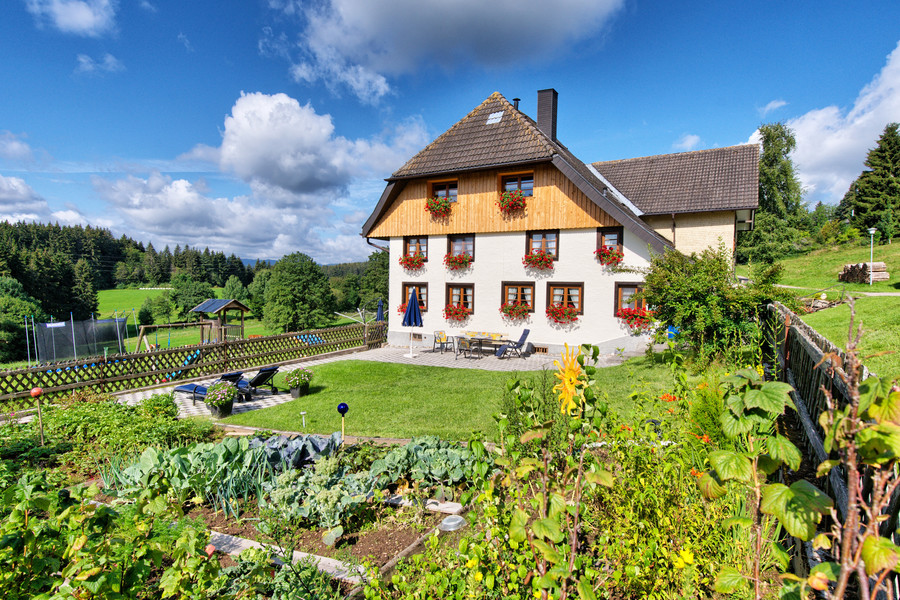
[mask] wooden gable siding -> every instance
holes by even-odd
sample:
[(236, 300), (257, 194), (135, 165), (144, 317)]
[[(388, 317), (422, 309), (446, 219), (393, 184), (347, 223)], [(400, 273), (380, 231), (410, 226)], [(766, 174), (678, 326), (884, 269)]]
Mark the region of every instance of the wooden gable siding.
[(618, 222), (591, 201), (567, 178), (552, 165), (539, 165), (533, 169), (535, 180), (533, 197), (527, 199), (528, 205), (523, 214), (504, 218), (496, 204), (499, 194), (500, 177), (507, 174), (527, 172), (532, 170), (495, 170), (463, 174), (458, 177), (458, 200), (453, 206), (451, 214), (448, 218), (433, 218), (424, 208), (431, 181), (447, 181), (447, 178), (419, 179), (409, 182), (370, 233), (368, 237), (383, 238), (411, 235), (442, 235), (458, 233), (476, 233), (620, 226)]

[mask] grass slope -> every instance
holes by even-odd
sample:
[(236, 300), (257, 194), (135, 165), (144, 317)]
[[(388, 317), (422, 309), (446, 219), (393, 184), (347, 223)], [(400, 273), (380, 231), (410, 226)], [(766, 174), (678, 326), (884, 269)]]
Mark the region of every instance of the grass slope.
[[(842, 246), (820, 249), (805, 255), (782, 260), (785, 269), (781, 284), (807, 288), (812, 291), (824, 289), (829, 287), (843, 285), (838, 280), (838, 275), (846, 264), (853, 263), (868, 262), (870, 257), (869, 245), (848, 244)], [(876, 282), (871, 286), (864, 284), (844, 284), (847, 291), (882, 292), (900, 292), (900, 243), (874, 246), (874, 261), (885, 262), (892, 279), (885, 282)]]
[[(227, 423), (279, 430), (298, 431), (303, 430), (300, 411), (306, 411), (306, 432), (326, 434), (340, 430), (340, 416), (335, 409), (339, 403), (346, 402), (350, 408), (346, 420), (346, 433), (350, 435), (407, 438), (417, 435), (433, 434), (448, 439), (467, 440), (473, 433), (482, 432), (492, 440), (497, 433), (492, 414), (499, 412), (506, 382), (517, 375), (513, 373), (347, 360), (316, 366), (309, 396), (269, 408), (236, 415), (226, 419)], [(599, 386), (608, 396), (611, 408), (626, 420), (643, 419), (642, 408), (635, 405), (629, 397), (632, 392), (643, 392), (656, 416), (653, 399), (665, 391), (672, 380), (667, 368), (657, 360), (641, 357), (622, 365), (598, 370), (597, 379)], [(541, 374), (518, 373), (523, 380)]]
[[(855, 300), (856, 324), (862, 323), (864, 332), (860, 345), (861, 355), (865, 364), (881, 377), (900, 377), (900, 317), (900, 297), (860, 297)], [(804, 321), (841, 348), (846, 349), (848, 337), (850, 314), (849, 305), (844, 304), (804, 316)]]

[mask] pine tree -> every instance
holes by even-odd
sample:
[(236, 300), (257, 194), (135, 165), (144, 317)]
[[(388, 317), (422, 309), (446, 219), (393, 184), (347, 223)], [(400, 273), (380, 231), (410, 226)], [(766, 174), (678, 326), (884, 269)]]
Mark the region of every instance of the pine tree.
[(802, 206), (802, 189), (792, 161), (789, 155), (797, 147), (793, 131), (782, 123), (771, 123), (760, 126), (759, 131), (762, 141), (762, 149), (759, 165), (759, 210), (784, 220), (799, 216)]
[(889, 123), (879, 139), (875, 148), (869, 151), (865, 163), (866, 168), (853, 183), (841, 202), (840, 211), (842, 216), (850, 219), (852, 225), (860, 229), (878, 228), (883, 239), (889, 239), (893, 234), (895, 216), (900, 209), (900, 130), (900, 123)]
[(98, 296), (94, 288), (93, 279), (93, 271), (86, 260), (80, 258), (75, 265), (74, 272), (74, 283), (72, 289), (72, 303), (71, 308), (72, 316), (77, 320), (82, 320), (89, 319), (92, 313), (97, 311), (99, 304)]

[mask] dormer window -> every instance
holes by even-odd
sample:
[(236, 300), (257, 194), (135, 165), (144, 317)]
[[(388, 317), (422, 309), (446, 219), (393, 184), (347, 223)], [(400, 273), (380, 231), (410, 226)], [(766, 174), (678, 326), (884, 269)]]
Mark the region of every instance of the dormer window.
[(501, 192), (508, 191), (521, 190), (523, 196), (529, 197), (533, 196), (534, 180), (534, 176), (533, 172), (511, 175), (505, 175), (501, 177)]
[(451, 203), (457, 201), (458, 189), (458, 181), (455, 180), (451, 181), (434, 182), (430, 183), (431, 191), (430, 197), (447, 198)]

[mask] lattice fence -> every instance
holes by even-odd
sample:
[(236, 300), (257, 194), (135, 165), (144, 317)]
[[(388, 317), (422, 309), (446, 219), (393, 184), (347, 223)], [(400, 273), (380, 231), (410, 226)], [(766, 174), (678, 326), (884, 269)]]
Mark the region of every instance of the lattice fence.
[(307, 357), (356, 348), (372, 349), (381, 345), (386, 339), (387, 328), (385, 323), (374, 323), (366, 325), (358, 324), (250, 339), (110, 356), (18, 370), (0, 372), (0, 409), (5, 412), (33, 406), (29, 391), (36, 386), (44, 389), (44, 398), (52, 398), (79, 389), (89, 387), (101, 393), (110, 393), (227, 372), (293, 361)]

